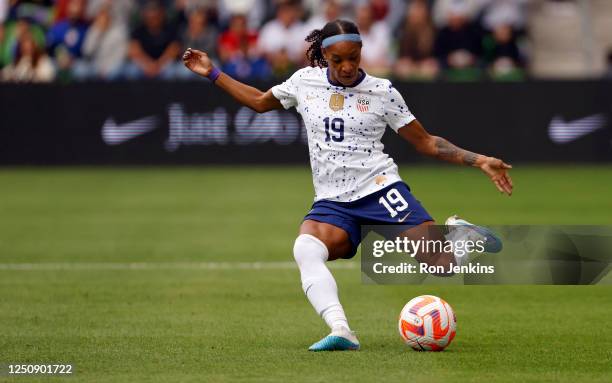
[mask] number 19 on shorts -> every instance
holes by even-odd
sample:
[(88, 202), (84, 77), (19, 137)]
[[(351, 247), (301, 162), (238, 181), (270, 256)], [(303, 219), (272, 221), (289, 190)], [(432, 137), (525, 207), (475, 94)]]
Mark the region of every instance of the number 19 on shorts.
[(397, 216), (399, 211), (401, 212), (408, 208), (408, 203), (396, 188), (392, 188), (387, 192), (385, 196), (380, 197), (379, 204), (383, 205), (388, 211), (390, 213), (390, 217), (393, 218)]

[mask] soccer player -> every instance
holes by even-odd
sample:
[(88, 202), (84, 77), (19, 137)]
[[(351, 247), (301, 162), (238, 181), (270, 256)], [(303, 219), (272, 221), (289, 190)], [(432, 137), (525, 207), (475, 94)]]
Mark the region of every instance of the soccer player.
[[(443, 138), (430, 135), (410, 112), (401, 95), (388, 80), (370, 76), (359, 68), (362, 44), (358, 28), (350, 21), (336, 20), (326, 24), (321, 30), (314, 30), (305, 39), (311, 44), (306, 53), (311, 65), (296, 71), (289, 79), (265, 92), (237, 81), (215, 68), (205, 52), (189, 48), (183, 55), (184, 64), (192, 71), (206, 77), (241, 103), (260, 113), (276, 109), (295, 107), (302, 117), (306, 126), (315, 193), (315, 202), (303, 222), (293, 248), (294, 256), (300, 271), (302, 287), (310, 303), (331, 329), (330, 334), (310, 347), (310, 351), (345, 350), (359, 350), (359, 342), (350, 328), (338, 295), (337, 285), (325, 262), (354, 256), (361, 239), (360, 225), (400, 223), (417, 228), (426, 228), (435, 222), (411, 193), (409, 188), (401, 179), (393, 159), (383, 152), (382, 137), (387, 125), (415, 147), (420, 153), (446, 161), (479, 168), (490, 178), (500, 192), (511, 195), (513, 186), (507, 171), (512, 167), (499, 159), (478, 154), (459, 148)], [(494, 237), (493, 233), (455, 217), (450, 217), (446, 225), (461, 225), (472, 228), (471, 232)]]

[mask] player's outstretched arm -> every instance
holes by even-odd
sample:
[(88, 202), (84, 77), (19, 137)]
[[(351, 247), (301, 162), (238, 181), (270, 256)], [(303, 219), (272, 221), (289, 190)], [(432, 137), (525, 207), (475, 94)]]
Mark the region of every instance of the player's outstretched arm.
[(430, 135), (418, 121), (414, 120), (409, 124), (403, 127), (398, 130), (399, 135), (414, 145), (417, 151), (423, 154), (449, 162), (477, 167), (481, 169), (491, 180), (500, 192), (504, 193), (510, 196), (512, 194), (513, 186), (512, 180), (507, 170), (513, 167), (499, 159), (478, 154), (458, 147), (441, 137)]
[(254, 110), (259, 113), (263, 113), (271, 110), (283, 108), (279, 100), (275, 98), (271, 91), (264, 92), (240, 82), (225, 74), (215, 69), (210, 59), (206, 53), (195, 49), (188, 48), (184, 53), (182, 57), (184, 65), (189, 69), (195, 73), (208, 78), (242, 104)]

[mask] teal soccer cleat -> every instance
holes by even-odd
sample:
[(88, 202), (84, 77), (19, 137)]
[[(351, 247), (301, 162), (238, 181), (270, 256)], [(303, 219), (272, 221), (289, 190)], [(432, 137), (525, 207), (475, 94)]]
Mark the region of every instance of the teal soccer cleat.
[(354, 351), (359, 350), (360, 346), (358, 341), (354, 333), (343, 327), (333, 330), (330, 334), (324, 338), (310, 346), (308, 350), (316, 352), (321, 351)]
[[(449, 232), (455, 230), (460, 230), (459, 234), (462, 239), (476, 241), (480, 240), (484, 241), (484, 251), (490, 253), (497, 253), (501, 251), (503, 247), (502, 240), (491, 230), (485, 227), (475, 225), (455, 215), (453, 215), (447, 219), (445, 223), (449, 230)], [(456, 238), (460, 238), (457, 235)]]

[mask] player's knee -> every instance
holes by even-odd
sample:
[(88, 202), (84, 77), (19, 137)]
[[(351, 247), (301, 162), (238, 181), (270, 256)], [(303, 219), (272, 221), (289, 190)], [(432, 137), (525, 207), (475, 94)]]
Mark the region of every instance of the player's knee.
[(328, 257), (328, 249), (322, 241), (315, 237), (309, 234), (300, 234), (295, 241), (293, 249), (294, 258), (299, 265), (312, 260), (319, 260), (326, 261)]

